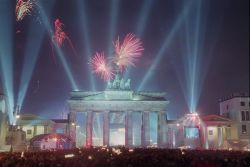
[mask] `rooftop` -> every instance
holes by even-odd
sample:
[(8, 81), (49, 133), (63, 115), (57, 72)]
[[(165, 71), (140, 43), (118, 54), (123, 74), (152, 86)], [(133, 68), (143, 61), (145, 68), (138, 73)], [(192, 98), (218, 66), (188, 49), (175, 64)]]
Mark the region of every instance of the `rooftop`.
[(56, 123), (68, 123), (68, 119), (50, 119)]
[(165, 97), (166, 93), (164, 92), (151, 92), (141, 91), (137, 92), (129, 90), (105, 90), (107, 91), (97, 92), (93, 92), (75, 91), (71, 92), (71, 100), (124, 100), (141, 101), (145, 101), (149, 100), (151, 101), (158, 100), (156, 101), (166, 100)]
[(250, 93), (244, 92), (246, 93), (234, 93), (230, 95), (219, 99), (219, 103), (220, 102), (226, 101), (234, 98), (240, 98), (238, 97), (243, 98), (249, 98), (250, 97)]

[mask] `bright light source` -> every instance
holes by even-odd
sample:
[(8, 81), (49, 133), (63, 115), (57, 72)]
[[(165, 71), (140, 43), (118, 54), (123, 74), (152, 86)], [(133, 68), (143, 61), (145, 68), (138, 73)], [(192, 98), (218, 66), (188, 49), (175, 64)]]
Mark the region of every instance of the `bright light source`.
[(16, 119), (19, 119), (20, 117), (20, 115), (18, 113), (16, 116)]
[(71, 123), (72, 126), (75, 126), (75, 123)]
[(178, 123), (175, 125), (179, 127), (181, 125)]
[(134, 149), (129, 149), (129, 152), (134, 152)]
[(74, 154), (67, 154), (66, 153), (65, 158), (69, 158), (74, 157)]
[(194, 116), (198, 116), (198, 113), (196, 112), (193, 113)]
[(21, 153), (21, 158), (24, 157), (24, 152)]

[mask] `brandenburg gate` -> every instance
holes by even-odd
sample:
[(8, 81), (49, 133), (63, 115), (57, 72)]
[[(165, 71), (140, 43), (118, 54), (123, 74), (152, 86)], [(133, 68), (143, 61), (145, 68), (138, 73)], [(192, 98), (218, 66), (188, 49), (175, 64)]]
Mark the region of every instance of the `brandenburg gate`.
[[(96, 145), (101, 146), (124, 145), (126, 147), (146, 147), (152, 145), (152, 141), (150, 136), (155, 135), (157, 139), (154, 144), (158, 147), (163, 147), (166, 140), (166, 110), (169, 102), (165, 99), (165, 92), (149, 92), (141, 91), (137, 92), (130, 90), (130, 83), (124, 83), (123, 79), (116, 78), (112, 83), (108, 83), (108, 87), (105, 91), (97, 92), (91, 92), (75, 91), (71, 92), (70, 98), (68, 101), (70, 113), (70, 136), (76, 143), (76, 147), (87, 147), (95, 145), (94, 143), (95, 139), (94, 134), (97, 131), (101, 131), (101, 137), (97, 138), (100, 142)], [(150, 130), (150, 124), (154, 123), (150, 120), (150, 114), (156, 114), (154, 124), (156, 124), (156, 131)], [(112, 123), (112, 121), (117, 120), (111, 116), (115, 114), (118, 114), (119, 119), (124, 121)], [(116, 132), (111, 131), (111, 127), (123, 127), (124, 128), (118, 128)], [(94, 121), (94, 115), (98, 114), (100, 117)], [(94, 122), (97, 122), (98, 128), (94, 129)], [(134, 118), (137, 113), (137, 119)], [(118, 142), (123, 141), (125, 142)]]

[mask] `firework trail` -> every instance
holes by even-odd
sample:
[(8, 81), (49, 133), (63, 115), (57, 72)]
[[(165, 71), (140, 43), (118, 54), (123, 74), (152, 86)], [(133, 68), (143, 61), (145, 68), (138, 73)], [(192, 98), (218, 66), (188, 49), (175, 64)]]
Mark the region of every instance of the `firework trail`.
[[(77, 55), (73, 44), (69, 37), (67, 35), (63, 30), (63, 23), (58, 19), (56, 19), (54, 23), (54, 35), (52, 37), (52, 43), (58, 47), (62, 46), (65, 40), (66, 40), (70, 43), (69, 44), (75, 55)], [(54, 52), (53, 50), (52, 48), (52, 52)], [(53, 54), (54, 56), (54, 53)]]
[(132, 34), (130, 33), (125, 36), (123, 43), (120, 42), (119, 37), (118, 38), (114, 43), (115, 55), (113, 59), (113, 62), (118, 66), (119, 70), (120, 71), (122, 72), (124, 68), (126, 68), (131, 65), (135, 67), (135, 63), (140, 56), (142, 55), (142, 51), (144, 50), (141, 40), (138, 38), (136, 38), (134, 34)]
[(108, 64), (104, 56), (104, 53), (103, 52), (101, 53), (96, 52), (96, 53), (93, 58), (92, 57), (89, 63), (91, 65), (93, 72), (100, 76), (100, 78), (106, 81), (114, 79), (113, 78), (114, 74), (112, 69)]
[(59, 19), (56, 19), (54, 23), (54, 35), (52, 37), (52, 41), (55, 45), (59, 46), (63, 46), (62, 45), (66, 38), (67, 37), (66, 34), (62, 29), (63, 24), (61, 23)]
[(35, 1), (33, 0), (17, 0), (16, 5), (15, 13), (16, 15), (16, 19), (18, 23), (20, 21), (23, 20), (26, 15), (31, 15), (31, 13), (35, 4)]

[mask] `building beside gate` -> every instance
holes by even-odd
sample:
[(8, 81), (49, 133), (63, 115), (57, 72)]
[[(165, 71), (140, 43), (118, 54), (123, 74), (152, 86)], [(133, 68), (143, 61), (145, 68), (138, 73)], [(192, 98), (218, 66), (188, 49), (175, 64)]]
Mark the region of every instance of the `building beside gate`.
[(210, 149), (228, 149), (232, 148), (229, 141), (234, 141), (237, 137), (237, 133), (236, 122), (224, 117), (218, 115), (214, 115), (200, 116), (196, 113), (190, 113), (192, 114), (187, 114), (178, 120), (168, 121), (167, 131), (168, 137), (168, 147), (173, 148), (187, 148)]

